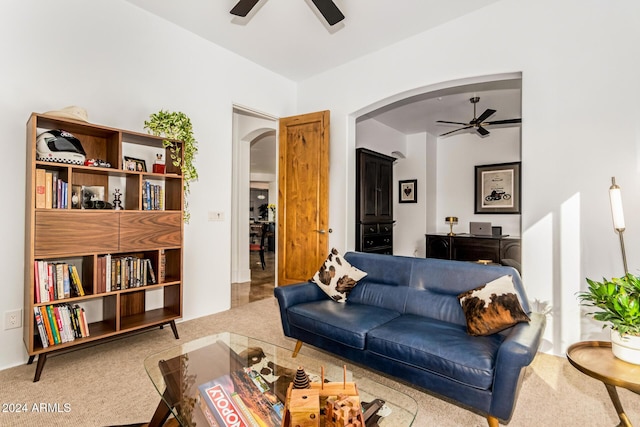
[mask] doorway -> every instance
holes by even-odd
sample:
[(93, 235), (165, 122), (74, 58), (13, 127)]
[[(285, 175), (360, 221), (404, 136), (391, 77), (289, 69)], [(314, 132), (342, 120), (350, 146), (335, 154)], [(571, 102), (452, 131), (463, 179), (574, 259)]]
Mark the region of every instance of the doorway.
[(232, 231), (231, 246), (232, 277), (231, 284), (231, 303), (232, 307), (272, 296), (275, 285), (275, 238), (275, 206), (277, 202), (277, 132), (278, 120), (274, 117), (241, 107), (234, 106), (233, 111), (232, 162), (233, 162), (231, 227)]

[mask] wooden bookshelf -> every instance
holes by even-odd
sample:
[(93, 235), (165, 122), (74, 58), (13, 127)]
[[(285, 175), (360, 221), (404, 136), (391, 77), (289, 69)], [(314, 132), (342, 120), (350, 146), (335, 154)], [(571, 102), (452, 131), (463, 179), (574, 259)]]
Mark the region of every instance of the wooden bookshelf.
[[(163, 138), (114, 128), (33, 113), (27, 123), (24, 301), (24, 341), (29, 357), (28, 365), (37, 360), (34, 382), (39, 380), (48, 354), (81, 347), (123, 334), (169, 324), (177, 340), (178, 336), (175, 320), (182, 317), (183, 273), (183, 180), (180, 168), (167, 161), (165, 173), (151, 173), (156, 154), (163, 154), (164, 159), (171, 159), (169, 149), (163, 146)], [(43, 346), (33, 311), (61, 304), (81, 307), (87, 319), (89, 335)], [(100, 159), (109, 163), (111, 167), (102, 167), (57, 163), (39, 160), (36, 154), (37, 136), (48, 130), (65, 130), (80, 141), (88, 159)], [(73, 286), (66, 297), (64, 292), (47, 301), (39, 282), (38, 262), (50, 264), (61, 263), (65, 266), (75, 265), (85, 294), (73, 293)], [(147, 266), (125, 272), (136, 279), (129, 284), (122, 282), (117, 287), (115, 275), (104, 290), (109, 274), (101, 265), (101, 261), (107, 254), (114, 258), (126, 257), (148, 259)], [(55, 206), (36, 207), (37, 175), (42, 176), (42, 171), (63, 182), (61, 191), (54, 196), (58, 202)], [(74, 197), (74, 190), (82, 191), (90, 186), (104, 189), (104, 204), (88, 205)], [(147, 181), (158, 188), (156, 209), (146, 209), (145, 186)], [(145, 161), (148, 172), (127, 170), (123, 159), (128, 156)], [(113, 209), (114, 193), (117, 188), (121, 194), (122, 210)], [(155, 281), (151, 280), (148, 268), (153, 269)]]

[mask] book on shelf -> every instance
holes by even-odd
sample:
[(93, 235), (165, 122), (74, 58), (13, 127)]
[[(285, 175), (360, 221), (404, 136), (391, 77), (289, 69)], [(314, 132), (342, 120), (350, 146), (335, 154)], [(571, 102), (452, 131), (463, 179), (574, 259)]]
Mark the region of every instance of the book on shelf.
[(35, 174), (35, 208), (45, 208), (46, 204), (45, 195), (46, 175), (46, 171), (43, 169), (36, 169)]
[(53, 204), (53, 174), (50, 172), (45, 172), (45, 208), (50, 209), (52, 208)]
[(72, 305), (68, 303), (55, 304), (40, 306), (34, 306), (34, 313), (37, 330), (43, 348), (62, 343), (70, 342), (76, 339), (89, 336), (89, 328), (86, 319), (84, 308), (76, 304)]
[(34, 306), (33, 309), (34, 309), (35, 321), (42, 345), (43, 348), (47, 348), (49, 346), (48, 341), (48, 336), (44, 324), (40, 310), (40, 306)]
[(85, 292), (79, 275), (77, 269), (75, 265), (71, 265), (71, 277), (75, 284), (78, 290), (78, 296), (85, 296)]

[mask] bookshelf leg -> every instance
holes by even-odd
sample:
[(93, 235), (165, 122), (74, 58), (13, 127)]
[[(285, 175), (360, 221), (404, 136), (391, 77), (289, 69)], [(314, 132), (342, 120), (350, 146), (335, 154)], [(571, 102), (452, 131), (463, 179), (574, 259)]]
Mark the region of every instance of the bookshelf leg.
[(175, 321), (172, 320), (170, 323), (171, 328), (173, 332), (175, 339), (179, 339), (179, 336), (176, 324), (175, 325)]
[(33, 362), (35, 358), (35, 355), (31, 355), (28, 360), (27, 365), (31, 365)]
[(38, 382), (45, 364), (47, 357), (46, 353), (41, 353), (43, 354), (38, 355), (38, 359), (37, 363), (36, 370), (33, 382)]

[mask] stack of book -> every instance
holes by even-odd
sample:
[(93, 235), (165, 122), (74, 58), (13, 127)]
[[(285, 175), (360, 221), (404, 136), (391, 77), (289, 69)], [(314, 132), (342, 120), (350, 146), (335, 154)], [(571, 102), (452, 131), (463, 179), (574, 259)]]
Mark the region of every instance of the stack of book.
[(68, 183), (59, 178), (57, 171), (48, 171), (44, 169), (36, 169), (36, 178), (35, 193), (36, 208), (44, 208), (49, 209), (53, 208), (64, 209), (68, 208)]
[(156, 283), (156, 276), (150, 259), (133, 256), (117, 257), (108, 254), (98, 258), (97, 293), (103, 293), (144, 286)]
[(62, 343), (73, 341), (79, 338), (87, 337), (90, 335), (84, 309), (78, 305), (73, 305), (66, 303), (52, 305), (34, 306), (35, 323), (40, 337), (43, 348)]
[(85, 292), (82, 283), (75, 265), (62, 262), (50, 262), (42, 260), (36, 260), (34, 263), (34, 286), (35, 302), (38, 303), (54, 301), (79, 296), (84, 296)]
[(160, 185), (151, 184), (148, 180), (145, 180), (143, 187), (143, 210), (164, 210), (164, 188)]

